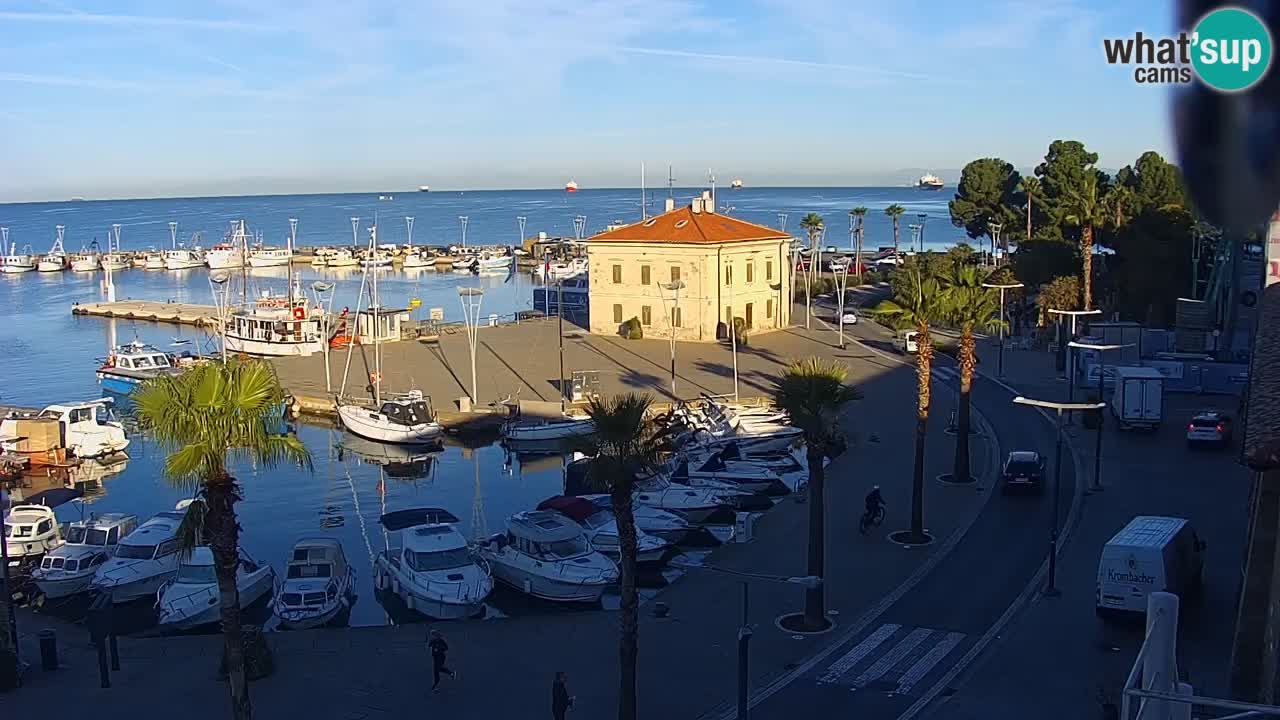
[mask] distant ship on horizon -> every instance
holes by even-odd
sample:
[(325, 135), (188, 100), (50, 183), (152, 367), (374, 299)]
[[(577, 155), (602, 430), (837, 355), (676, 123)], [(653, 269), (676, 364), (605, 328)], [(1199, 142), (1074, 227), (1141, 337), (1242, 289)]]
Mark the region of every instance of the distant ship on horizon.
[(419, 192), (429, 192), (430, 189), (428, 185), (421, 185), (417, 188)]
[(575, 181), (571, 179), (565, 186), (565, 191), (572, 193), (578, 191), (578, 185)]
[(743, 180), (735, 178), (731, 183), (731, 189), (737, 190), (742, 189), (743, 185)]
[(944, 186), (943, 180), (939, 177), (931, 173), (927, 173), (919, 178), (916, 186), (921, 189), (928, 190), (941, 190)]

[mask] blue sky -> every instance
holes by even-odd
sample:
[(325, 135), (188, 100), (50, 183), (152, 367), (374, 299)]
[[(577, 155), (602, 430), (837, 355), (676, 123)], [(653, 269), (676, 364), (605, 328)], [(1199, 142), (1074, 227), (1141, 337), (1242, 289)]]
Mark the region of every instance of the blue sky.
[(0, 0), (0, 200), (398, 189), (425, 183), (442, 188), (556, 187), (572, 177), (585, 187), (633, 185), (643, 160), (656, 180), (671, 162), (686, 180), (708, 167), (757, 185), (900, 183), (913, 171), (955, 169), (978, 156), (997, 155), (1023, 167), (1036, 163), (1052, 138), (1083, 139), (1109, 168), (1124, 165), (1148, 148), (1170, 154), (1166, 91), (1134, 84), (1130, 71), (1104, 64), (1100, 38), (1170, 30), (1170, 4), (1099, 0), (594, 0), (207, 0), (201, 3)]

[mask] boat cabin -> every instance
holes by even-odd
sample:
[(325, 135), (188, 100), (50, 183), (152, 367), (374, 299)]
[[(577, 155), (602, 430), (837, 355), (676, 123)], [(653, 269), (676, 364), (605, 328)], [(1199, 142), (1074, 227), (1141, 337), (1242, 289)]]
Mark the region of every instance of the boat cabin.
[(324, 579), (343, 576), (347, 570), (346, 557), (339, 542), (326, 538), (305, 538), (295, 544), (286, 569), (286, 580)]
[(136, 529), (138, 524), (136, 516), (119, 513), (108, 513), (85, 520), (72, 522), (67, 528), (64, 545), (47, 554), (41, 561), (41, 569), (47, 571), (62, 571), (70, 573), (84, 572), (101, 564), (110, 556), (121, 538)]
[(408, 426), (415, 426), (435, 421), (435, 414), (428, 398), (419, 391), (412, 391), (403, 397), (391, 399), (383, 403), (379, 412), (393, 423)]
[(3, 519), (4, 539), (10, 567), (22, 565), (24, 559), (33, 559), (61, 545), (63, 541), (60, 527), (52, 509), (46, 506), (33, 504), (31, 505), (15, 505)]
[(227, 335), (231, 337), (268, 343), (298, 343), (315, 341), (320, 335), (319, 320), (306, 317), (304, 308), (297, 308), (301, 313), (284, 309), (264, 309), (260, 308), (255, 311), (238, 311), (232, 314), (228, 323)]
[(133, 370), (150, 370), (174, 367), (169, 355), (151, 346), (138, 343), (129, 345), (120, 347), (108, 356), (105, 366)]
[(176, 536), (177, 529), (185, 514), (185, 510), (159, 512), (121, 540), (116, 549), (115, 558), (123, 559), (147, 560), (165, 558), (178, 552), (178, 543)]
[(400, 341), (410, 321), (410, 311), (406, 309), (392, 309), (380, 308), (376, 311), (369, 309), (361, 310), (357, 313), (356, 324), (356, 330), (357, 342), (364, 344), (374, 344), (376, 329), (376, 341), (380, 343)]
[(580, 526), (558, 512), (547, 510), (520, 512), (509, 518), (507, 534), (498, 536), (499, 545), (509, 545), (519, 552), (537, 560), (556, 562), (574, 559), (588, 555), (593, 551)]

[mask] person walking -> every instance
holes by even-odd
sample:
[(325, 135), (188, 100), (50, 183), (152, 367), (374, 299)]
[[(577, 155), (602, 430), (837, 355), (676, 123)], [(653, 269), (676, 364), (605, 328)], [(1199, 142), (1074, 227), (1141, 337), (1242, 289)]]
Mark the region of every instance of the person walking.
[(562, 671), (558, 671), (555, 675), (552, 688), (552, 710), (554, 720), (565, 720), (566, 711), (572, 708), (574, 703), (574, 698), (569, 695), (567, 688), (567, 677), (566, 673)]
[(433, 666), (433, 679), (432, 692), (437, 691), (442, 674), (448, 675), (451, 679), (457, 679), (457, 674), (446, 666), (446, 658), (449, 647), (443, 635), (437, 630), (432, 629), (429, 633), (428, 647), (431, 653)]

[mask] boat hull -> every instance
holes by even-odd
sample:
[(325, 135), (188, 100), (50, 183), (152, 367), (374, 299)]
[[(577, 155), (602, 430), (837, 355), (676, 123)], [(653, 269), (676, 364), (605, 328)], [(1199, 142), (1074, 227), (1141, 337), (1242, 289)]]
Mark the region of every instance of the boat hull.
[(90, 572), (82, 575), (70, 577), (60, 577), (56, 579), (34, 579), (37, 587), (47, 600), (60, 599), (87, 592), (95, 574)]
[(16, 274), (34, 271), (36, 269), (35, 265), (6, 263), (0, 266), (0, 272), (8, 274)]
[(66, 266), (63, 262), (42, 260), (37, 266), (37, 270), (40, 272), (60, 272), (64, 270)]
[(176, 567), (173, 569), (160, 574), (144, 577), (128, 582), (109, 584), (90, 584), (90, 590), (107, 596), (113, 604), (122, 604), (145, 598), (154, 598), (161, 587), (174, 577), (177, 571)]
[(71, 270), (74, 272), (93, 272), (100, 269), (100, 262), (95, 258), (90, 259), (84, 259), (73, 261), (71, 265)]
[[(157, 626), (166, 630), (187, 630), (219, 622), (221, 617), (218, 587), (214, 585), (204, 592), (198, 592), (194, 599), (188, 598), (184, 605), (167, 614), (163, 612)], [(242, 609), (251, 606), (274, 588), (274, 573), (267, 567), (247, 577), (241, 577), (245, 581), (238, 586), (239, 604)], [(161, 598), (158, 604), (164, 606), (164, 591), (161, 591)], [(206, 599), (214, 600), (211, 605)]]
[(192, 269), (205, 266), (203, 262), (192, 260), (165, 260), (165, 269), (173, 271), (174, 270), (179, 270)]
[(248, 265), (253, 268), (280, 267), (290, 265), (290, 257), (274, 257), (264, 258), (251, 256), (248, 260)]
[(530, 425), (513, 424), (503, 428), (503, 434), (506, 439), (513, 442), (532, 442), (564, 439), (589, 435), (595, 432), (594, 422), (589, 421), (564, 421)]
[(409, 426), (391, 424), (374, 420), (369, 416), (377, 414), (366, 408), (350, 405), (340, 405), (337, 411), (343, 427), (348, 431), (360, 437), (378, 442), (405, 445), (428, 444), (438, 439), (442, 433), (441, 427), (435, 423), (427, 423)]
[(459, 620), (478, 616), (485, 612), (485, 601), (492, 589), (492, 582), (485, 581), (483, 590), (476, 593), (476, 597), (469, 597), (459, 600), (450, 599), (438, 594), (426, 594), (407, 583), (402, 583), (392, 570), (387, 567), (384, 558), (379, 556), (375, 571), (375, 587), (381, 590), (387, 590), (401, 598), (407, 608), (432, 619), (441, 620)]
[(323, 352), (325, 343), (321, 340), (296, 342), (270, 342), (240, 337), (227, 334), (225, 338), (227, 352), (264, 357), (309, 357), (314, 354)]
[(574, 603), (592, 603), (599, 602), (610, 583), (600, 582), (582, 582), (562, 581), (530, 573), (522, 569), (499, 562), (491, 561), (493, 576), (496, 580), (532, 597), (553, 602)]

